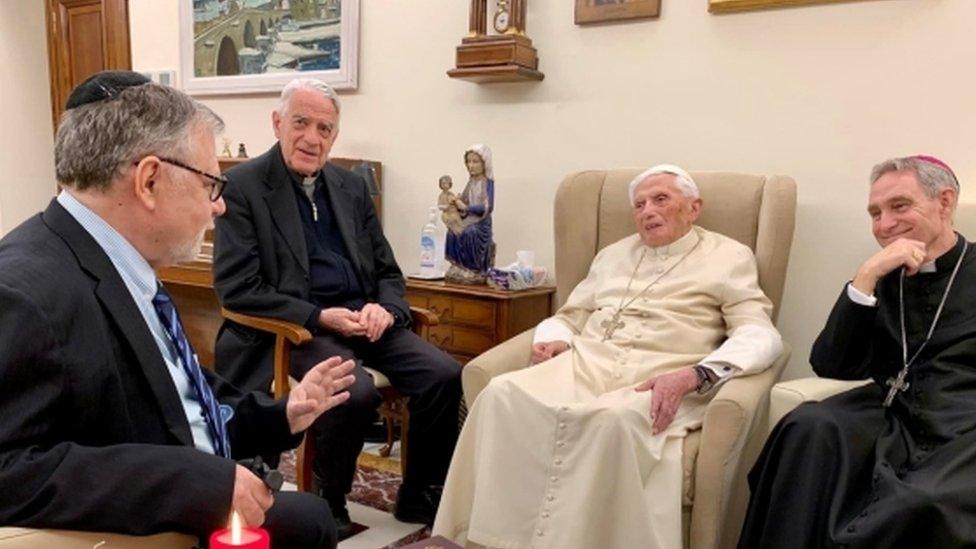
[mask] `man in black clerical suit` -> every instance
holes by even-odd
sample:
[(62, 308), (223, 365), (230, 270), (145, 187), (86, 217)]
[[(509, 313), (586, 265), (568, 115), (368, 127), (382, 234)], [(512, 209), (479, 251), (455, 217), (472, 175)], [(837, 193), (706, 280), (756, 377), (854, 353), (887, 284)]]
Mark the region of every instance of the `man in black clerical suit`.
[[(344, 497), (351, 489), (357, 456), (362, 449), (365, 429), (373, 422), (380, 397), (362, 364), (383, 372), (398, 390), (409, 397), (410, 422), (409, 461), (397, 499), (396, 518), (408, 522), (432, 522), (457, 436), (457, 413), (461, 393), (458, 362), (409, 331), (410, 316), (403, 277), (379, 223), (364, 179), (326, 162), (339, 130), (339, 101), (331, 88), (315, 79), (296, 79), (286, 86), (271, 121), (278, 142), (263, 155), (228, 171), (227, 214), (216, 221), (214, 283), (223, 306), (232, 311), (277, 318), (306, 326), (316, 337), (292, 353), (291, 372), (300, 376), (313, 364), (333, 354), (357, 360), (350, 400), (316, 422), (317, 448), (314, 472), (322, 494), (331, 504), (342, 537), (350, 528)], [(241, 387), (265, 390), (273, 377), (273, 337), (226, 320), (217, 338), (216, 370)]]
[(870, 379), (874, 382), (817, 403), (802, 404), (776, 426), (749, 478), (752, 494), (739, 548), (906, 547), (976, 547), (976, 329), (976, 250), (952, 227), (960, 186), (950, 167), (932, 156), (916, 156), (885, 161), (872, 170), (868, 208), (875, 237), (883, 249), (865, 261), (842, 291), (811, 353), (811, 365), (819, 376), (850, 380)]
[(44, 211), (11, 231), (0, 244), (0, 525), (104, 531), (141, 535), (174, 530), (202, 537), (226, 525), (232, 509), (249, 525), (265, 525), (278, 547), (336, 547), (335, 527), (326, 502), (308, 494), (272, 493), (257, 475), (231, 460), (273, 454), (298, 445), (301, 433), (324, 411), (346, 401), (353, 363), (333, 359), (316, 366), (287, 399), (275, 401), (260, 393), (244, 394), (199, 366), (171, 300), (154, 275), (154, 269), (196, 256), (205, 230), (225, 208), (220, 196), (225, 182), (218, 176), (213, 137), (223, 124), (215, 114), (177, 90), (153, 84), (135, 72), (103, 72), (90, 77), (71, 93), (57, 133), (55, 155), (57, 180), (65, 189)]

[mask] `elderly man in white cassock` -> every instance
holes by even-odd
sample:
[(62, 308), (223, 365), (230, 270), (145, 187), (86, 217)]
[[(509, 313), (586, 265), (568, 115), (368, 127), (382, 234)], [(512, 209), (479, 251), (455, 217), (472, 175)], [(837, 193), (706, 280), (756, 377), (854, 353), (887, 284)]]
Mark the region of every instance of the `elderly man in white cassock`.
[(715, 387), (732, 376), (756, 374), (769, 366), (782, 350), (781, 338), (770, 321), (771, 303), (758, 286), (755, 259), (750, 249), (737, 241), (694, 225), (703, 205), (692, 176), (676, 166), (661, 165), (644, 172), (631, 181), (629, 190), (637, 232), (599, 251), (586, 278), (574, 289), (563, 308), (536, 328), (532, 353), (532, 367), (495, 378), (474, 402), (455, 452), (433, 531), (461, 543), (471, 542), (491, 547), (612, 548), (681, 548), (682, 438), (699, 426)]

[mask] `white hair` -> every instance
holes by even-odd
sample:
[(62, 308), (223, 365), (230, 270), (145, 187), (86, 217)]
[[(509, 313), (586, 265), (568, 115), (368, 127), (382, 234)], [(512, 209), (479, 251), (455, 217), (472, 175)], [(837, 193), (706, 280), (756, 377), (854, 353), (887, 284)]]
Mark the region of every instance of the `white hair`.
[(700, 197), (698, 186), (688, 172), (681, 168), (675, 165), (665, 164), (661, 164), (650, 168), (641, 173), (629, 182), (629, 194), (630, 204), (633, 206), (635, 202), (635, 194), (638, 186), (651, 176), (661, 174), (669, 174), (675, 177), (674, 181), (678, 189), (687, 197), (695, 199)]
[(283, 89), (280, 96), (279, 104), (276, 110), (279, 114), (283, 114), (294, 91), (300, 89), (304, 89), (321, 92), (323, 96), (332, 101), (336, 111), (337, 117), (340, 112), (340, 102), (336, 93), (329, 85), (320, 80), (312, 78), (303, 77), (291, 80)]

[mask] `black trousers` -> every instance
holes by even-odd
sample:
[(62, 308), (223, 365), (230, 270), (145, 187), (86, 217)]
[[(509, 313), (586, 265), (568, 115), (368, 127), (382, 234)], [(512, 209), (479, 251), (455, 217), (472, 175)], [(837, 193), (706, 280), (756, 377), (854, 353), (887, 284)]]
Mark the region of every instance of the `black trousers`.
[(268, 531), (272, 541), (272, 548), (297, 548), (334, 549), (337, 545), (336, 526), (327, 502), (320, 498), (311, 494), (298, 492), (279, 492), (274, 494), (274, 503), (266, 513), (264, 527)]
[[(272, 545), (276, 549), (335, 549), (337, 545), (336, 526), (328, 503), (323, 499), (309, 493), (297, 492), (279, 492), (274, 494), (273, 506), (265, 513), (265, 522), (260, 526), (268, 531)], [(209, 533), (200, 535), (201, 547), (209, 547)]]
[(460, 364), (450, 356), (421, 339), (410, 330), (395, 326), (388, 329), (378, 341), (371, 343), (364, 337), (347, 338), (337, 334), (317, 334), (313, 341), (293, 350), (291, 366), (293, 376), (299, 378), (321, 360), (337, 355), (358, 362), (354, 371), (356, 382), (349, 388), (350, 399), (342, 405), (326, 412), (313, 424), (311, 431), (316, 438), (316, 454), (313, 469), (325, 494), (346, 494), (351, 490), (357, 457), (362, 450), (366, 428), (374, 421), (381, 397), (363, 366), (367, 366), (383, 373), (400, 393), (410, 397), (408, 406), (410, 414), (408, 460), (402, 487), (408, 490), (443, 484), (458, 435), (458, 408), (461, 395)]

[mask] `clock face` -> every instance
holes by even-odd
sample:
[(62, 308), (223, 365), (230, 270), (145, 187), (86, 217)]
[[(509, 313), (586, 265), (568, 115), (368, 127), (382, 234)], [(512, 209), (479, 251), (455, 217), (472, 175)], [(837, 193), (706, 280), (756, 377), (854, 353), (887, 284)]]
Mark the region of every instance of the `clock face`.
[(506, 32), (509, 28), (510, 24), (510, 16), (508, 11), (500, 9), (500, 10), (496, 12), (494, 19), (494, 27), (497, 32), (502, 33)]

